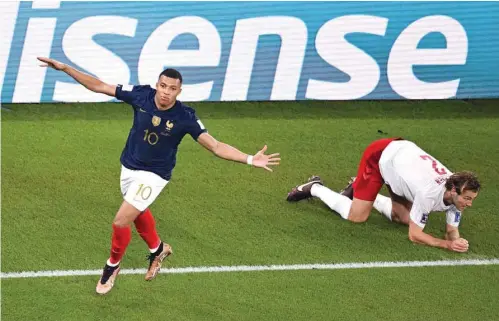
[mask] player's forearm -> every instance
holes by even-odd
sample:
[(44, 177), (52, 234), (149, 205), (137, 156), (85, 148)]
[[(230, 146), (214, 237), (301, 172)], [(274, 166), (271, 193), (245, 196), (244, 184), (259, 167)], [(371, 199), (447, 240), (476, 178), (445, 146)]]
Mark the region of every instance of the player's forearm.
[(216, 156), (224, 159), (238, 162), (245, 163), (247, 162), (248, 154), (246, 154), (231, 146), (222, 142), (217, 143), (217, 147), (213, 152)]
[(104, 83), (100, 80), (92, 76), (82, 72), (66, 64), (63, 70), (66, 74), (67, 74), (73, 78), (79, 83), (88, 89), (94, 92), (100, 92), (98, 89), (102, 87)]
[(449, 249), (449, 243), (450, 241), (442, 239), (436, 238), (430, 235), (423, 232), (418, 232), (420, 233), (409, 233), (409, 239), (414, 243), (426, 245), (445, 249)]
[(446, 240), (455, 240), (460, 238), (460, 235), (458, 230), (449, 230), (451, 231), (447, 231), (445, 237)]

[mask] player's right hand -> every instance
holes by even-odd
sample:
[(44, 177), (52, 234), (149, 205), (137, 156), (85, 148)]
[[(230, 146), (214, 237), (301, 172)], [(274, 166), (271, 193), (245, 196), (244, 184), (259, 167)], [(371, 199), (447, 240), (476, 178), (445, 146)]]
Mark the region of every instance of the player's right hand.
[(457, 252), (467, 252), (469, 245), (467, 240), (463, 238), (459, 238), (450, 242), (450, 250)]
[(44, 67), (50, 67), (56, 70), (62, 70), (64, 69), (66, 65), (56, 60), (44, 57), (37, 57), (38, 60), (45, 63), (45, 64), (39, 66)]

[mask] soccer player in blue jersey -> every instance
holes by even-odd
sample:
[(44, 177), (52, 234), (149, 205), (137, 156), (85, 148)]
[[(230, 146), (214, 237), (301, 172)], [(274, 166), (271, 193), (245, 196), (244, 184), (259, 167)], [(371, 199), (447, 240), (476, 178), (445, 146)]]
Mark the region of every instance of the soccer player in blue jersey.
[(253, 155), (248, 155), (229, 145), (217, 140), (209, 134), (203, 124), (196, 115), (194, 110), (176, 99), (181, 92), (182, 82), (182, 75), (176, 69), (166, 69), (160, 74), (155, 89), (149, 86), (111, 85), (51, 58), (38, 57), (45, 67), (50, 67), (64, 72), (91, 91), (115, 97), (131, 105), (134, 111), (134, 121), (120, 159), (122, 165), (121, 172), (121, 189), (124, 199), (113, 221), (112, 243), (110, 257), (106, 263), (101, 277), (96, 286), (96, 293), (107, 294), (112, 288), (120, 268), (120, 262), (131, 239), (131, 223), (133, 222), (138, 232), (150, 249), (149, 266), (145, 279), (150, 280), (154, 279), (159, 271), (163, 260), (172, 253), (172, 248), (169, 244), (162, 242), (157, 233), (154, 220), (149, 207), (170, 180), (172, 171), (175, 166), (177, 149), (183, 137), (188, 134), (201, 145), (220, 158), (247, 164), (273, 171), (268, 166), (280, 164), (279, 153), (266, 155), (267, 146)]

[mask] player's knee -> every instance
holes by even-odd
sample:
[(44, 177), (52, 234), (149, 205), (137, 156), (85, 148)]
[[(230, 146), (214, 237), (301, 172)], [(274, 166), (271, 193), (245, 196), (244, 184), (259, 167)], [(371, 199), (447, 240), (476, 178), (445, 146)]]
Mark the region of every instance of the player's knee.
[(402, 213), (395, 210), (395, 207), (393, 211), (392, 210), (391, 220), (394, 222), (407, 225), (409, 224), (409, 217), (408, 213)]
[(126, 219), (118, 217), (115, 217), (114, 221), (113, 219), (113, 225), (114, 225), (120, 228), (126, 227), (126, 226), (130, 225), (130, 221), (129, 223)]
[(351, 211), (349, 215), (348, 220), (354, 223), (361, 223), (366, 222), (369, 216), (369, 211), (368, 213), (355, 211)]
[(350, 218), (349, 216), (349, 220), (354, 223), (363, 223), (367, 221), (367, 217), (356, 217)]
[(399, 217), (399, 222), (400, 224), (409, 225), (409, 217), (407, 215), (403, 215), (405, 216)]
[(358, 199), (354, 197), (350, 210), (348, 220), (355, 223), (361, 223), (366, 222), (369, 216), (373, 205), (373, 201), (367, 201)]
[(141, 210), (140, 210), (126, 201), (124, 201), (121, 206), (116, 215), (113, 221), (113, 225), (120, 227), (124, 227), (128, 226), (135, 221), (135, 220), (141, 212)]
[(123, 215), (122, 213), (118, 212), (113, 221), (113, 225), (117, 226), (118, 227), (124, 227), (128, 226), (133, 222), (134, 218), (133, 216), (129, 215)]

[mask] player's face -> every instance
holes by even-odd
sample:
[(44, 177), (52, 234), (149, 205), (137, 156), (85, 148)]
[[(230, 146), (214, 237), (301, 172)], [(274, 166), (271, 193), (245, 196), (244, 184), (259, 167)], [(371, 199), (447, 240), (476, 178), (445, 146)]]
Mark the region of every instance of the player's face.
[(164, 107), (166, 106), (170, 106), (174, 104), (178, 95), (180, 94), (181, 90), (181, 84), (179, 79), (170, 78), (162, 75), (159, 79), (156, 85), (156, 100), (160, 105)]
[(461, 211), (468, 207), (471, 207), (472, 205), (473, 200), (476, 198), (478, 193), (468, 190), (461, 192), (461, 194), (457, 194), (453, 188), (452, 193), (453, 203), (459, 211)]

